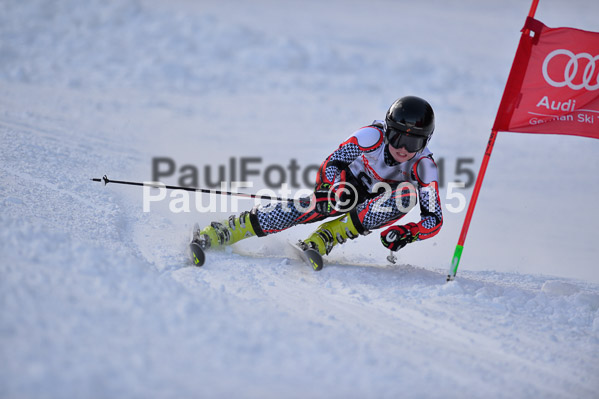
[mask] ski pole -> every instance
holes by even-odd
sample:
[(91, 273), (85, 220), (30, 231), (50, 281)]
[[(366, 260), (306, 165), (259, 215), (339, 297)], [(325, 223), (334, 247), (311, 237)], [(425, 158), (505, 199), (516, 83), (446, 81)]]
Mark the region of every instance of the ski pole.
[(146, 186), (158, 188), (162, 188), (180, 190), (197, 192), (221, 195), (237, 196), (247, 198), (269, 200), (283, 202), (293, 202), (297, 200), (293, 199), (285, 198), (264, 195), (250, 194), (227, 191), (206, 189), (194, 187), (188, 187), (167, 185), (157, 182), (144, 182), (146, 183), (115, 180), (111, 180), (105, 175), (101, 178), (92, 178), (91, 181), (98, 182), (104, 182), (104, 186), (110, 183), (138, 186)]

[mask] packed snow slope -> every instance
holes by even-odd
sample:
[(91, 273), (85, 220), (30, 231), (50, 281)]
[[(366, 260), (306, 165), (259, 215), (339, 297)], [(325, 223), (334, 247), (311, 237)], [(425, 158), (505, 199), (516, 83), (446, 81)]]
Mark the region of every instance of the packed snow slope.
[[(4, 0), (0, 5), (0, 398), (379, 398), (418, 397), (469, 398), (596, 398), (599, 391), (599, 276), (596, 243), (599, 142), (578, 137), (500, 134), (470, 230), (457, 281), (445, 284), (445, 276), (465, 213), (456, 192), (469, 199), (470, 189), (448, 190), (448, 183), (469, 178), (456, 167), (477, 172), (529, 4), (521, 1), (301, 1), (153, 1)], [(185, 164), (198, 169), (197, 183), (205, 187), (216, 181), (221, 168), (227, 180), (249, 158), (251, 193), (278, 182), (291, 184), (291, 193), (310, 188), (302, 179), (355, 129), (381, 117), (395, 99), (409, 93), (427, 98), (436, 110), (437, 128), (430, 148), (444, 168), (444, 228), (437, 237), (402, 249), (397, 265), (389, 264), (376, 232), (335, 249), (321, 272), (315, 273), (298, 261), (286, 243), (306, 236), (316, 226), (302, 226), (262, 239), (249, 239), (225, 251), (211, 252), (204, 268), (192, 267), (185, 250), (192, 223), (205, 224), (253, 206), (252, 201), (215, 198), (212, 212), (196, 209), (209, 203), (210, 196), (192, 197), (188, 213), (182, 196), (145, 203), (142, 188), (93, 183), (88, 179), (106, 174), (116, 180), (151, 180), (153, 160), (168, 157), (175, 165), (174, 173), (160, 180), (174, 185), (185, 179)], [(547, 25), (597, 30), (598, 1), (541, 1), (536, 16)]]

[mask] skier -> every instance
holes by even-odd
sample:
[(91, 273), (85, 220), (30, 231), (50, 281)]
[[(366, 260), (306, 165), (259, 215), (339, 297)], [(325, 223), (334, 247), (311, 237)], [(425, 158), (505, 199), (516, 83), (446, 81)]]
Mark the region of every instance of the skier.
[[(320, 225), (310, 236), (297, 244), (302, 250), (314, 249), (321, 255), (329, 254), (335, 245), (368, 233), (374, 229), (389, 227), (380, 233), (382, 244), (393, 251), (397, 251), (409, 243), (430, 238), (438, 233), (442, 225), (442, 212), (438, 190), (437, 167), (427, 146), (434, 132), (434, 112), (429, 103), (419, 97), (407, 96), (396, 100), (389, 109), (384, 120), (376, 120), (370, 125), (359, 129), (337, 148), (320, 166), (313, 196), (302, 199), (298, 203), (286, 202), (258, 206), (222, 222), (212, 222), (208, 227), (194, 231), (194, 240), (203, 249), (232, 244), (248, 237), (269, 235), (299, 224), (318, 222), (330, 217), (336, 218)], [(416, 205), (418, 198), (420, 203), (421, 219), (419, 223), (408, 223), (404, 225), (393, 225)]]

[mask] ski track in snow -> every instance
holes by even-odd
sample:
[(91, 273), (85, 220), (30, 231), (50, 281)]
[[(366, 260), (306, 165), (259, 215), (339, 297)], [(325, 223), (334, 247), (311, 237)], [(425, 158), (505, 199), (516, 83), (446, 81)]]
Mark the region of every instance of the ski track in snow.
[[(231, 153), (249, 155), (239, 149), (264, 150), (245, 136), (245, 123), (256, 132), (267, 122), (284, 127), (296, 104), (287, 97), (292, 92), (304, 105), (303, 116), (321, 124), (331, 111), (343, 120), (384, 108), (399, 86), (383, 87), (371, 74), (387, 79), (399, 73), (414, 80), (430, 76), (424, 91), (443, 104), (440, 114), (464, 113), (470, 104), (480, 102), (483, 115), (460, 126), (489, 121), (497, 102), (482, 103), (486, 97), (498, 98), (503, 83), (505, 64), (486, 74), (464, 70), (453, 57), (444, 66), (415, 46), (409, 48), (425, 69), (392, 57), (376, 62), (362, 55), (377, 47), (377, 27), (355, 33), (338, 20), (329, 20), (340, 35), (321, 42), (332, 30), (298, 25), (285, 37), (274, 34), (287, 13), (265, 1), (250, 9), (237, 2), (226, 7), (230, 20), (221, 15), (218, 3), (193, 4), (182, 0), (170, 5), (125, 0), (116, 4), (39, 1), (6, 1), (0, 22), (0, 223), (0, 398), (128, 397), (301, 398), (493, 397), (594, 398), (599, 388), (599, 283), (543, 273), (462, 269), (456, 281), (445, 283), (446, 265), (423, 266), (408, 254), (396, 265), (386, 264), (376, 236), (362, 238), (331, 254), (321, 272), (315, 273), (293, 256), (285, 241), (303, 236), (306, 230), (246, 242), (224, 251), (210, 251), (205, 267), (194, 268), (185, 254), (189, 230), (194, 221), (208, 222), (214, 215), (171, 214), (167, 204), (157, 204), (151, 213), (143, 213), (138, 189), (89, 182), (107, 171), (110, 177), (147, 176), (150, 157), (166, 153), (183, 160), (200, 150), (207, 162), (222, 163), (229, 156), (219, 139), (197, 131), (202, 125), (210, 132), (229, 116), (230, 105), (244, 98), (257, 108), (239, 110), (240, 120), (231, 122)], [(297, 16), (318, 9), (313, 21), (322, 22), (341, 6), (350, 21), (361, 21), (364, 5), (352, 2), (355, 12), (338, 2), (310, 3)], [(321, 160), (314, 142), (321, 133), (310, 131), (297, 146), (298, 153)], [(340, 101), (356, 94), (381, 102), (365, 113), (363, 101), (349, 100), (345, 109), (339, 107)], [(441, 22), (455, 12), (442, 2), (431, 2), (438, 9), (430, 17)], [(258, 20), (267, 19), (269, 10), (279, 16), (268, 26), (251, 25), (245, 12), (255, 12)], [(460, 150), (440, 135), (438, 146), (448, 152)], [(597, 254), (587, 249), (577, 258), (586, 263)], [(269, 142), (273, 149), (286, 143), (284, 135)], [(471, 17), (490, 18), (482, 5)], [(516, 18), (528, 10), (522, 8), (505, 14)], [(334, 148), (339, 138), (325, 138), (327, 147)], [(287, 126), (294, 135), (309, 126)], [(447, 214), (447, 230), (459, 224)], [(433, 50), (448, 56), (438, 46), (431, 33)], [(477, 152), (485, 140), (464, 150)], [(421, 247), (435, 259), (435, 247)], [(593, 143), (583, 155), (592, 157)], [(407, 82), (402, 91), (418, 87)], [(376, 1), (375, 10), (388, 4)]]

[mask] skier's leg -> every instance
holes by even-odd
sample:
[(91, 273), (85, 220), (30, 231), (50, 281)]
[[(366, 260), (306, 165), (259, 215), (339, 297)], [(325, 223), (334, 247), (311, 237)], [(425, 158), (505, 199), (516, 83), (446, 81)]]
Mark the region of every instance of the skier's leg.
[(350, 239), (354, 239), (361, 235), (370, 233), (364, 229), (357, 217), (355, 211), (350, 212), (336, 219), (322, 224), (306, 239), (303, 242), (304, 249), (311, 248), (315, 249), (322, 255), (328, 254), (336, 244), (341, 244)]
[(321, 255), (329, 254), (335, 245), (344, 243), (348, 239), (353, 239), (360, 235), (366, 235), (373, 229), (379, 228), (393, 223), (409, 212), (416, 204), (417, 195), (413, 187), (405, 186), (388, 193), (384, 193), (359, 204), (347, 214), (337, 219), (323, 224), (304, 241), (307, 246), (318, 250)]
[(257, 207), (252, 210), (252, 214), (254, 215), (256, 222), (260, 227), (260, 232), (259, 236), (267, 235), (277, 233), (299, 224), (311, 223), (325, 219), (328, 216), (323, 216), (314, 211), (311, 207), (310, 197), (300, 199), (297, 203), (293, 202), (279, 203), (273, 203)]
[(204, 249), (233, 244), (243, 239), (254, 236), (264, 236), (279, 232), (298, 224), (314, 222), (325, 218), (313, 211), (308, 211), (310, 204), (310, 198), (302, 199), (297, 203), (291, 202), (279, 202), (256, 207), (248, 212), (244, 212), (237, 216), (233, 215), (223, 222), (213, 222), (203, 229), (195, 232), (194, 238)]
[(418, 195), (413, 185), (404, 185), (393, 191), (384, 193), (361, 203), (355, 208), (356, 218), (365, 230), (372, 230), (384, 227), (394, 223), (408, 213), (416, 206)]

